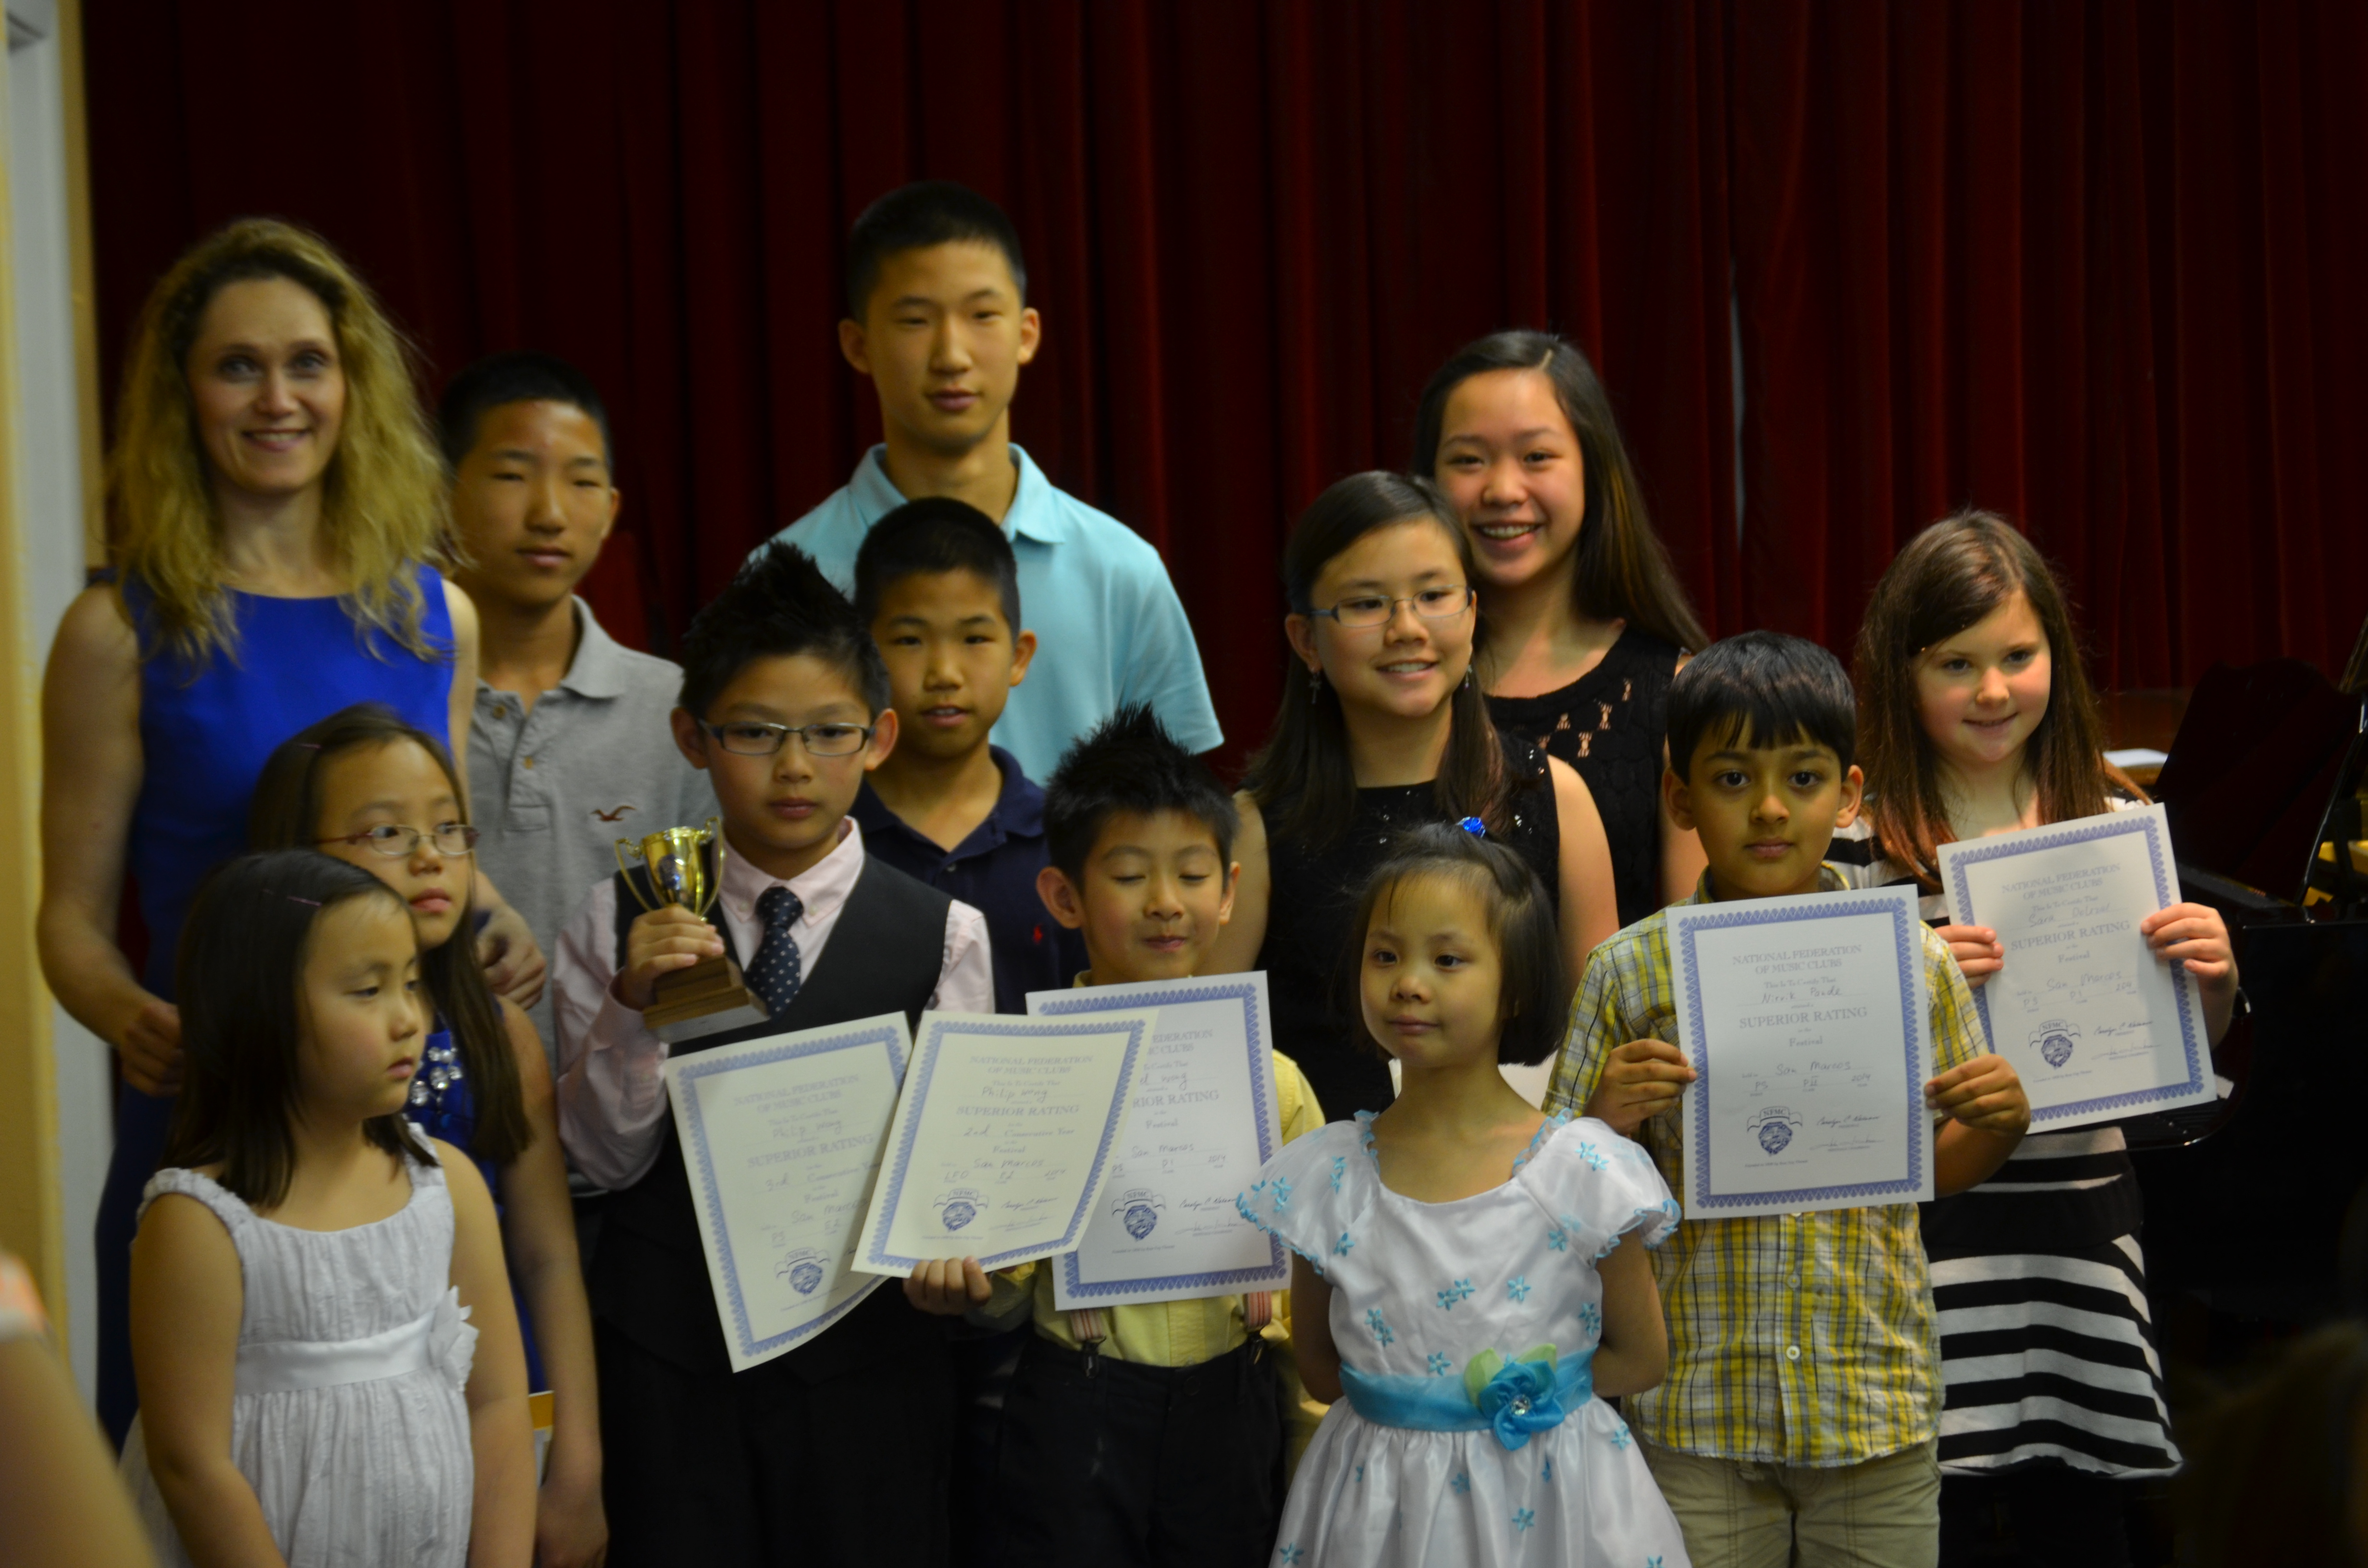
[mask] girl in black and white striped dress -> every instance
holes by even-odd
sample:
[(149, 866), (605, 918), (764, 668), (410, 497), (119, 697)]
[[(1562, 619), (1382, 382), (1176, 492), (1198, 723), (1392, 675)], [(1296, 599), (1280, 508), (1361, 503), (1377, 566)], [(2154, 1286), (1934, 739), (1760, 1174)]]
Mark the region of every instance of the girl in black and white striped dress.
[[(1977, 1189), (1923, 1207), (1923, 1228), (1941, 1345), (1946, 1396), (1941, 1426), (1942, 1560), (2110, 1565), (2128, 1562), (2120, 1480), (2176, 1470), (2139, 1245), (2141, 1197), (2119, 1127), (2099, 1125), (2028, 1136), (2006, 1165)], [(1834, 842), (1832, 858), (1856, 886), (1918, 883), (1930, 919), (1975, 987), (2010, 960), (1990, 929), (1947, 926), (1937, 878), (1936, 845), (2097, 814), (2143, 800), (2101, 757), (2102, 730), (2059, 585), (2034, 548), (2000, 517), (1968, 511), (1932, 526), (1904, 548), (1877, 585), (1856, 644), (1861, 747), (1869, 782), (1867, 811)], [(2208, 907), (2180, 903), (2150, 915), (2140, 927), (2160, 959), (2183, 962), (2200, 983), (2212, 1043), (2226, 1032), (2237, 991), (2237, 970), (2224, 922)]]

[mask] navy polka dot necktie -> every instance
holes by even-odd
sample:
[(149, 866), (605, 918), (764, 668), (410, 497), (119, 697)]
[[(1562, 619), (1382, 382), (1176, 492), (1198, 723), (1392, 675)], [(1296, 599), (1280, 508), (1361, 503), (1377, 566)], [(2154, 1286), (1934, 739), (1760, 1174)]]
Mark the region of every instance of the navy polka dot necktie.
[(802, 901), (784, 885), (775, 885), (761, 893), (756, 908), (765, 928), (758, 949), (746, 976), (747, 983), (764, 1001), (771, 1016), (779, 1017), (795, 997), (803, 981), (803, 959), (791, 930), (803, 913)]

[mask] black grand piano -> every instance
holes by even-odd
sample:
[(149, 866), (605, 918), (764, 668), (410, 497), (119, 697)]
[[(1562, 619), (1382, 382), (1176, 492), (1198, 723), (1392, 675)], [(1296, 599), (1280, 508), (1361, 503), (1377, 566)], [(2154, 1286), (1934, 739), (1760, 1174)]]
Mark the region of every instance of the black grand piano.
[[(2230, 926), (2250, 1015), (2233, 1028), (2216, 1063), (2234, 1086), (2224, 1102), (2126, 1124), (2146, 1207), (2144, 1243), (2158, 1323), (2175, 1339), (2178, 1322), (2207, 1329), (2217, 1353), (2190, 1342), (2211, 1359), (2242, 1354), (2245, 1344), (2345, 1312), (2368, 1312), (2368, 878), (2361, 865), (2362, 767), (2368, 757), (2362, 692), (2368, 671), (2354, 667), (2340, 687), (2301, 661), (2279, 660), (2237, 669), (2216, 665), (2198, 685), (2155, 786), (2169, 821), (2185, 896), (2218, 908)], [(2368, 664), (2367, 632), (2353, 665)]]

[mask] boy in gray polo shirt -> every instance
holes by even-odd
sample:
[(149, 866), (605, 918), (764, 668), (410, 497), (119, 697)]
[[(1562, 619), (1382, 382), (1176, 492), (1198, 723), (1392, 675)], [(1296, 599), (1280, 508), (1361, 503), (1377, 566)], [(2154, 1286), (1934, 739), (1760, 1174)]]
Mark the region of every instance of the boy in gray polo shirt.
[[(476, 361), (450, 383), (439, 408), (440, 437), (452, 476), (452, 518), (471, 563), (454, 578), (474, 601), (480, 620), (480, 679), (469, 744), (471, 814), (481, 834), (477, 855), (548, 951), (589, 890), (616, 874), (614, 841), (678, 825), (700, 825), (718, 811), (707, 776), (687, 764), (673, 742), (668, 720), (682, 681), (677, 665), (622, 647), (608, 635), (574, 589), (593, 566), (618, 515), (606, 409), (588, 380), (569, 364), (545, 354), (505, 353)], [(530, 1011), (548, 1052), (553, 1049), (550, 993)]]

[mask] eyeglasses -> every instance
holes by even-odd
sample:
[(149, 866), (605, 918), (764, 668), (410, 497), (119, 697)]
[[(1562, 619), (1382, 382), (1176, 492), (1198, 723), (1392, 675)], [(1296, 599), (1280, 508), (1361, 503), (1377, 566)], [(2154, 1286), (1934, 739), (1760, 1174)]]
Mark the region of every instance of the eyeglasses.
[(758, 756), (777, 755), (791, 735), (799, 736), (809, 756), (833, 757), (852, 755), (863, 749), (874, 733), (874, 726), (838, 722), (824, 722), (795, 726), (747, 722), (722, 724), (705, 723), (701, 726), (716, 738), (726, 751), (738, 756)]
[(383, 824), (349, 835), (313, 841), (317, 845), (365, 845), (376, 853), (388, 858), (403, 858), (412, 855), (423, 838), (430, 840), (438, 853), (456, 857), (471, 854), (480, 836), (480, 830), (472, 825), (450, 821), (427, 831), (404, 824)]
[(1307, 613), (1315, 617), (1331, 617), (1342, 630), (1367, 630), (1384, 626), (1394, 618), (1397, 605), (1411, 604), (1419, 618), (1429, 620), (1447, 620), (1460, 616), (1471, 604), (1474, 591), (1467, 585), (1429, 586), (1415, 595), (1398, 597), (1377, 595), (1359, 595), (1340, 600), (1328, 609), (1314, 609)]

